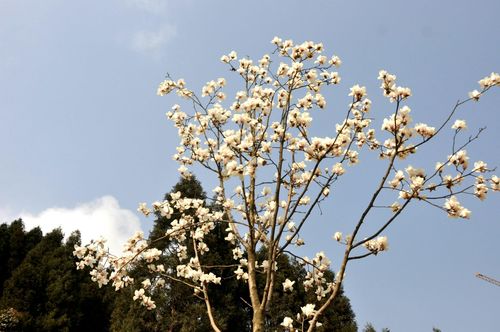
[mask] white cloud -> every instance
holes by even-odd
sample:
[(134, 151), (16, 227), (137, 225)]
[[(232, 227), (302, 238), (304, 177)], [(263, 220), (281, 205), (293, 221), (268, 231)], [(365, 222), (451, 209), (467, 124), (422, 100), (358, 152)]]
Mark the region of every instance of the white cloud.
[[(9, 221), (22, 217), (27, 230), (39, 226), (45, 234), (60, 226), (66, 236), (76, 229), (81, 231), (83, 245), (91, 241), (89, 240), (100, 238), (101, 236), (108, 240), (108, 244), (112, 253), (120, 253), (123, 245), (129, 237), (133, 235), (136, 231), (141, 230), (140, 220), (134, 212), (120, 207), (119, 203), (116, 198), (108, 195), (87, 203), (80, 204), (73, 208), (58, 208), (60, 207), (49, 208), (37, 214), (33, 214), (26, 212), (18, 214), (14, 218), (10, 217)], [(1, 219), (6, 220), (5, 215)]]
[(134, 34), (132, 38), (132, 45), (135, 50), (144, 53), (154, 56), (157, 56), (161, 54), (161, 49), (171, 40), (176, 36), (177, 32), (176, 27), (172, 25), (165, 25), (155, 31), (139, 31)]

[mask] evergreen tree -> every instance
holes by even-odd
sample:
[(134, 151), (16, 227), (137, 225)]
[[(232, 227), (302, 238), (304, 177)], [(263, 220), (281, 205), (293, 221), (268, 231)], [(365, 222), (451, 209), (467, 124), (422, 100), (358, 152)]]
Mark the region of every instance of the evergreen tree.
[[(24, 248), (34, 247), (24, 257), (12, 255), (9, 251), (9, 257), (15, 257), (22, 260), (5, 284), (4, 294), (0, 300), (1, 316), (7, 320), (14, 317), (16, 325), (7, 330), (34, 331), (107, 331), (111, 307), (111, 298), (107, 297), (104, 289), (99, 290), (96, 284), (91, 281), (87, 274), (76, 270), (72, 253), (74, 245), (80, 243), (80, 232), (74, 232), (64, 244), (61, 229), (56, 229), (42, 237), (40, 230), (36, 229), (26, 233), (22, 221), (15, 224), (15, 237), (24, 241)], [(21, 229), (24, 235), (19, 234)]]
[[(183, 197), (187, 197), (195, 199), (200, 199), (205, 201), (207, 197), (200, 183), (194, 175), (188, 179), (182, 179), (177, 183), (174, 186), (170, 192), (164, 195), (164, 200), (169, 200), (172, 193), (181, 192)], [(154, 225), (149, 235), (150, 243), (154, 240), (154, 246), (160, 250), (165, 250), (169, 244), (167, 240), (159, 240), (170, 227), (171, 222), (176, 219), (180, 218), (180, 213), (175, 210), (171, 217), (169, 218), (164, 217), (159, 214), (156, 215), (156, 220), (154, 221)]]
[[(367, 323), (364, 328), (363, 331), (364, 332), (376, 332), (376, 330), (372, 323)], [(381, 332), (390, 332), (390, 329), (388, 328), (383, 328), (382, 327)]]
[[(112, 331), (207, 331), (211, 329), (206, 313), (206, 304), (195, 296), (191, 287), (175, 282), (169, 284), (161, 292), (157, 292), (154, 299), (157, 306), (155, 314), (147, 312), (136, 303), (130, 304), (130, 299), (133, 295), (131, 290), (122, 290), (117, 300), (112, 316), (111, 327)], [(228, 269), (214, 266), (212, 271), (228, 281), (223, 287), (211, 287), (209, 291), (211, 296), (212, 305), (215, 309), (215, 315), (222, 328), (243, 331), (246, 327), (246, 319), (247, 311), (242, 300), (234, 295), (243, 293), (244, 287), (234, 278), (234, 274)], [(223, 240), (225, 236), (223, 226), (217, 224), (215, 229), (204, 239), (211, 250), (203, 256), (203, 262), (209, 266), (234, 264), (229, 243)], [(162, 237), (169, 228), (172, 221), (181, 217), (175, 210), (171, 217), (167, 218), (157, 215), (154, 225), (149, 237), (150, 244), (159, 249), (167, 252), (176, 244), (163, 240), (156, 240)], [(164, 198), (169, 199), (170, 193), (181, 192), (184, 197), (206, 200), (206, 195), (199, 181), (194, 176), (189, 179), (181, 179)], [(180, 262), (176, 254), (164, 254), (157, 264), (164, 264), (166, 270), (175, 275), (175, 268)], [(135, 280), (140, 280), (146, 270), (145, 264), (139, 263), (133, 269), (131, 274)]]
[(42, 238), (42, 233), (39, 227), (33, 229), (26, 233), (24, 227), (23, 220), (19, 219), (14, 221), (10, 225), (6, 224), (0, 225), (0, 266), (2, 267), (0, 270), (0, 298), (2, 296), (4, 283), (11, 275), (14, 270), (19, 266), (27, 254)]
[[(61, 244), (63, 237), (62, 233), (60, 229), (56, 229), (45, 236), (27, 255), (22, 262), (13, 272), (11, 277), (6, 281), (1, 305), (11, 307), (27, 315), (24, 323), (26, 326), (35, 328), (38, 324), (38, 319), (43, 316), (47, 300), (46, 295), (45, 288), (48, 283), (46, 268), (47, 259)], [(23, 238), (18, 233), (17, 238)]]
[[(278, 267), (273, 290), (273, 304), (266, 314), (266, 329), (269, 331), (280, 330), (283, 317), (293, 317), (300, 311), (300, 307), (306, 304), (315, 302), (316, 295), (310, 292), (306, 292), (302, 287), (295, 287), (293, 292), (284, 292), (282, 285), (286, 278), (296, 281), (296, 285), (302, 284), (306, 276), (306, 271), (299, 261), (293, 259), (287, 255), (283, 254), (277, 260)], [(317, 328), (317, 331), (357, 332), (357, 325), (355, 319), (355, 315), (352, 309), (348, 298), (343, 293), (342, 289), (340, 295), (329, 308), (328, 307), (321, 319), (322, 326)], [(325, 276), (328, 282), (334, 282), (334, 273), (331, 271), (326, 271)], [(264, 252), (262, 248), (259, 254), (259, 261), (265, 259)], [(259, 287), (263, 287), (265, 277), (261, 276), (259, 283)], [(251, 316), (248, 316), (248, 320), (251, 321)]]
[[(211, 330), (206, 311), (205, 303), (194, 295), (192, 288), (177, 282), (171, 282), (164, 290), (156, 293), (154, 299), (157, 306), (154, 312), (150, 312), (130, 300), (133, 295), (133, 289), (123, 289), (117, 298), (111, 321), (111, 331), (207, 331)], [(211, 271), (224, 279), (223, 285), (210, 285), (209, 292), (215, 318), (223, 331), (247, 331), (251, 329), (252, 312), (248, 304), (250, 301), (247, 286), (241, 281), (236, 279), (233, 268), (226, 267), (235, 264), (232, 254), (233, 246), (223, 238), (227, 235), (224, 223), (219, 223), (211, 233), (205, 238), (205, 242), (210, 249), (203, 257), (203, 264), (212, 266)], [(294, 316), (305, 303), (311, 302), (313, 294), (306, 293), (303, 289), (284, 294), (282, 286), (286, 276), (301, 284), (305, 279), (306, 271), (299, 263), (285, 255), (279, 257), (279, 267), (274, 288), (273, 303), (266, 315), (266, 330), (273, 331), (283, 329), (280, 325), (283, 316)], [(340, 295), (322, 318), (323, 327), (317, 330), (351, 332), (357, 331), (355, 317), (347, 297)], [(175, 211), (169, 219), (158, 215), (148, 241), (155, 247), (166, 252), (160, 260), (167, 271), (172, 271), (175, 277), (175, 268), (180, 263), (175, 253), (165, 249), (174, 248), (176, 244), (163, 240), (157, 241), (169, 228), (172, 221), (181, 216)], [(169, 200), (169, 194), (180, 191), (184, 197), (207, 199), (199, 181), (194, 176), (189, 179), (181, 179), (164, 198)], [(138, 283), (146, 276), (146, 265), (139, 262), (133, 269), (131, 274)], [(333, 273), (329, 272), (326, 279), (333, 281), (334, 277)], [(263, 279), (258, 287), (264, 287)], [(216, 210), (217, 206), (208, 206)]]
[(10, 276), (10, 272), (8, 267), (8, 263), (10, 254), (10, 239), (9, 226), (6, 224), (1, 224), (0, 227), (0, 268), (1, 266), (0, 273), (0, 298), (3, 292), (3, 284), (6, 279)]
[(19, 312), (12, 308), (10, 308), (6, 309), (0, 310), (0, 332), (8, 332), (6, 331), (12, 332), (19, 331), (20, 329), (20, 321), (22, 320), (22, 316)]
[(367, 323), (364, 328), (363, 331), (364, 332), (376, 332), (376, 330), (372, 324), (371, 323)]

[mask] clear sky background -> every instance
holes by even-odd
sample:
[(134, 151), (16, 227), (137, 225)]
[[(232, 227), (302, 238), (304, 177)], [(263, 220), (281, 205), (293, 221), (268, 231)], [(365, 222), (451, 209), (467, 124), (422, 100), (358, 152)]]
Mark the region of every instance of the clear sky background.
[[(477, 81), (491, 72), (500, 70), (500, 2), (495, 0), (465, 1), (182, 1), (141, 0), (70, 1), (0, 0), (0, 221), (7, 222), (22, 215), (29, 227), (38, 223), (46, 230), (61, 225), (67, 233), (78, 227), (87, 240), (101, 233), (111, 238), (114, 248), (136, 229), (150, 230), (152, 220), (146, 220), (136, 212), (138, 203), (159, 200), (175, 183), (177, 166), (171, 159), (177, 142), (176, 131), (163, 115), (177, 99), (156, 97), (156, 88), (167, 72), (178, 78), (182, 77), (198, 92), (206, 81), (231, 74), (219, 61), (220, 56), (233, 50), (256, 59), (272, 50), (270, 40), (276, 35), (299, 42), (306, 40), (323, 41), (327, 54), (335, 53), (343, 59), (341, 84), (328, 96), (329, 110), (315, 117), (317, 131), (327, 133), (334, 125), (336, 109), (344, 110), (349, 101), (349, 87), (357, 83), (367, 86), (369, 96), (374, 102), (372, 114), (378, 124), (393, 108), (381, 95), (377, 74), (381, 68), (397, 74), (400, 85), (412, 87), (413, 97), (408, 101), (415, 121), (437, 126), (457, 100), (466, 98), (468, 91), (478, 88)], [(491, 195), (484, 203), (466, 199), (465, 204), (474, 212), (470, 221), (451, 220), (440, 211), (416, 204), (388, 230), (390, 252), (349, 265), (345, 288), (361, 327), (371, 321), (378, 329), (389, 327), (391, 331), (428, 332), (435, 326), (445, 331), (499, 331), (500, 289), (474, 277), (476, 271), (500, 279), (500, 253), (498, 243), (500, 232), (499, 195)], [(366, 202), (383, 163), (369, 155), (361, 156), (361, 164), (345, 177), (329, 203), (322, 206), (323, 215), (316, 215), (306, 237), (311, 246), (304, 252), (309, 255), (322, 248), (330, 257), (336, 270), (342, 248), (329, 238), (336, 230), (346, 232)], [(468, 119), (469, 135), (483, 125), (488, 127), (477, 144), (470, 148), (471, 160), (483, 159), (491, 165), (500, 165), (500, 126), (499, 121), (500, 89), (495, 89), (478, 103), (470, 103), (460, 110), (458, 117)], [(417, 158), (409, 160), (410, 165), (429, 168), (449, 153), (450, 146), (436, 141)], [(214, 185), (214, 180), (198, 173), (207, 193)]]

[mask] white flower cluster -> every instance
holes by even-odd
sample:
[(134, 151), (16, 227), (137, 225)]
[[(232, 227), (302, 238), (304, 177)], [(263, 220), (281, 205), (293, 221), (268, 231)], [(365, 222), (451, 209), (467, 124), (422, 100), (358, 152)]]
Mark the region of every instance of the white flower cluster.
[[(134, 236), (129, 239), (125, 245), (122, 257), (117, 257), (110, 254), (106, 249), (104, 240), (100, 240), (94, 241), (85, 246), (75, 246), (73, 253), (80, 260), (77, 264), (77, 269), (82, 269), (89, 267), (92, 280), (98, 283), (99, 287), (107, 284), (111, 281), (116, 290), (126, 287), (134, 283), (134, 279), (128, 276), (128, 264), (134, 260), (144, 259), (146, 262), (151, 263), (159, 259), (162, 252), (155, 248), (148, 249), (145, 241), (142, 232), (137, 232)], [(140, 300), (142, 304), (150, 311), (156, 307), (150, 296), (145, 295), (145, 291), (152, 283), (146, 278), (147, 282), (143, 282), (143, 288), (135, 291), (134, 300)], [(150, 264), (148, 266), (150, 271), (164, 272), (163, 265), (158, 265)], [(155, 285), (159, 287), (165, 282), (161, 279), (155, 279)]]
[[(315, 309), (317, 305), (310, 303), (309, 303), (304, 306), (301, 307), (301, 312), (297, 314), (296, 321), (300, 326), (304, 326), (304, 322), (309, 319), (310, 319), (316, 314), (317, 310)], [(280, 325), (287, 329), (289, 330), (287, 331), (294, 331), (294, 325), (293, 327), (294, 319), (288, 316), (286, 316)], [(319, 322), (316, 322), (314, 326), (319, 327), (323, 325), (323, 324)], [(300, 331), (296, 329), (295, 331)]]
[(433, 127), (431, 127), (423, 123), (417, 123), (414, 128), (416, 132), (424, 138), (429, 138), (435, 135), (436, 129)]
[(390, 158), (397, 154), (397, 158), (404, 159), (410, 154), (416, 151), (413, 144), (403, 145), (412, 138), (415, 132), (425, 138), (433, 137), (435, 129), (424, 124), (420, 123), (413, 128), (408, 125), (413, 121), (410, 115), (411, 109), (407, 106), (403, 106), (388, 118), (384, 119), (381, 129), (390, 133), (391, 137), (385, 140), (383, 144), (384, 148), (380, 156), (383, 158)]
[(330, 293), (333, 288), (334, 284), (327, 281), (324, 274), (329, 269), (331, 262), (326, 256), (324, 252), (318, 252), (312, 260), (306, 257), (304, 259), (307, 265), (311, 267), (311, 270), (307, 272), (303, 285), (307, 292), (309, 290), (314, 290), (316, 296), (318, 301), (322, 299), (328, 294)]
[(293, 291), (293, 286), (295, 283), (295, 281), (291, 281), (291, 280), (287, 278), (285, 281), (285, 282), (282, 283), (284, 293), (285, 292), (290, 291), (290, 292)]
[(196, 283), (200, 283), (202, 285), (209, 283), (220, 284), (221, 278), (217, 276), (211, 272), (207, 273), (203, 272), (203, 270), (198, 259), (196, 257), (192, 257), (187, 264), (181, 264), (176, 267), (177, 276), (187, 279), (191, 280)]
[(474, 90), (470, 92), (469, 93), (469, 98), (474, 99), (472, 100), (478, 101), (481, 96), (484, 92), (486, 90), (494, 86), (500, 86), (500, 74), (493, 72), (490, 75), (485, 77), (478, 82), (482, 90), (483, 91)]
[(249, 276), (247, 272), (245, 272), (244, 268), (246, 268), (248, 264), (248, 260), (243, 258), (239, 260), (239, 264), (237, 268), (234, 272), (237, 278), (237, 280), (242, 280), (246, 282), (248, 280)]
[[(301, 246), (305, 241), (298, 236), (299, 227), (293, 227), (292, 216), (315, 206), (319, 200), (301, 193), (316, 183), (320, 184), (323, 199), (329, 195), (329, 185), (345, 172), (344, 163), (352, 165), (359, 162), (359, 153), (353, 147), (362, 148), (365, 144), (371, 149), (377, 149), (381, 144), (376, 140), (374, 129), (368, 128), (371, 121), (366, 115), (371, 107), (371, 102), (366, 96), (366, 88), (354, 85), (350, 94), (353, 98), (347, 119), (336, 125), (336, 135), (332, 137), (311, 137), (308, 132), (312, 120), (311, 109), (325, 109), (327, 105), (321, 90), (323, 86), (340, 83), (340, 75), (331, 68), (340, 66), (341, 60), (335, 55), (329, 58), (322, 54), (324, 45), (308, 41), (297, 45), (291, 41), (274, 38), (273, 43), (277, 48), (277, 53), (290, 62), (280, 62), (277, 69), (272, 70), (270, 56), (266, 54), (255, 64), (251, 59), (241, 58), (233, 51), (221, 57), (221, 61), (227, 64), (244, 79), (247, 89), (236, 92), (233, 103), (228, 108), (219, 103), (225, 99), (221, 94), (226, 82), (223, 78), (210, 81), (202, 88), (202, 96), (210, 99), (206, 106), (194, 94), (190, 97), (200, 111), (192, 115), (185, 114), (177, 104), (167, 114), (178, 130), (182, 142), (173, 158), (181, 164), (179, 171), (184, 178), (191, 176), (188, 167), (196, 162), (215, 172), (222, 182), (216, 190), (218, 200), (228, 215), (235, 216), (240, 215), (241, 222), (251, 221), (253, 229), (242, 236), (233, 228), (228, 228), (227, 240), (235, 245), (238, 240), (255, 238), (267, 243), (270, 229), (279, 225), (286, 241)], [(263, 191), (262, 196), (257, 196), (248, 185), (239, 185), (235, 191), (236, 197), (226, 197), (225, 183), (237, 179), (243, 183), (254, 178), (258, 168), (273, 167), (278, 152), (284, 160), (295, 160), (289, 170), (284, 170), (279, 180), (289, 199), (277, 201), (270, 191)], [(183, 80), (177, 81), (168, 80), (161, 83), (159, 90), (162, 94), (180, 90), (183, 97), (189, 95)], [(337, 159), (333, 166), (322, 171), (317, 165), (331, 159)], [(237, 277), (246, 280), (245, 266), (239, 266), (235, 271)], [(248, 204), (253, 196), (258, 211), (249, 215)], [(278, 114), (286, 114), (285, 120)], [(307, 66), (309, 59), (313, 64)], [(303, 160), (298, 158), (303, 153)]]
[(185, 81), (182, 79), (180, 79), (175, 82), (171, 80), (166, 80), (162, 82), (159, 86), (157, 90), (157, 94), (160, 96), (164, 96), (164, 95), (168, 94), (175, 89), (180, 97), (187, 98), (189, 98), (193, 96), (193, 92), (185, 88)]
[(374, 254), (376, 254), (379, 252), (388, 250), (388, 241), (386, 236), (381, 236), (376, 238), (375, 238), (368, 241), (364, 242), (363, 246), (368, 249), (368, 250)]
[(381, 87), (385, 96), (389, 98), (391, 102), (400, 101), (407, 98), (411, 96), (411, 90), (406, 87), (396, 86), (395, 82), (396, 80), (396, 75), (391, 74), (384, 70), (380, 70), (379, 73), (378, 79), (382, 81)]
[(133, 298), (134, 302), (136, 300), (140, 300), (142, 305), (144, 305), (148, 310), (152, 310), (156, 308), (156, 305), (149, 296), (145, 295), (145, 290), (142, 288), (138, 289), (140, 290), (135, 290)]
[[(429, 201), (438, 199), (443, 201), (442, 209), (447, 212), (450, 217), (470, 218), (471, 211), (461, 206), (457, 199), (454, 195), (465, 191), (476, 196), (479, 200), (484, 200), (489, 190), (498, 191), (498, 177), (494, 175), (488, 178), (483, 175), (491, 171), (483, 161), (474, 162), (473, 170), (468, 171), (469, 165), (469, 158), (466, 149), (460, 149), (447, 157), (447, 161), (443, 163), (441, 162), (436, 163), (434, 174), (427, 176), (422, 168), (414, 168), (410, 165), (405, 169), (407, 176), (400, 170), (394, 171), (394, 178), (388, 182), (390, 189), (399, 191), (399, 198), (407, 201), (413, 198), (425, 201)], [(393, 212), (398, 212), (401, 208), (400, 202), (394, 202), (390, 207)], [(464, 120), (458, 120), (453, 127), (457, 130), (466, 126)], [(445, 169), (452, 169), (456, 171), (456, 174), (444, 174)], [(475, 179), (473, 184), (464, 184), (467, 178)], [(432, 193), (440, 190), (442, 194), (431, 195)], [(472, 191), (467, 191), (464, 186), (475, 189)], [(434, 179), (439, 179), (437, 183), (431, 181)]]
[(469, 157), (467, 155), (467, 151), (465, 150), (462, 150), (458, 151), (452, 155), (448, 156), (448, 158), (449, 162), (458, 168), (462, 168), (460, 169), (465, 170), (468, 168), (469, 161)]
[[(82, 269), (87, 266), (91, 269), (90, 273), (93, 281), (97, 282), (101, 287), (111, 281), (116, 290), (133, 284), (134, 279), (128, 276), (128, 265), (139, 260), (145, 260), (150, 273), (158, 275), (158, 277), (142, 280), (142, 287), (135, 291), (134, 300), (140, 300), (142, 305), (151, 310), (155, 308), (155, 302), (145, 293), (159, 287), (164, 287), (166, 281), (161, 276), (166, 275), (165, 267), (161, 264), (154, 264), (163, 253), (155, 247), (150, 248), (141, 231), (132, 236), (124, 246), (124, 251), (121, 257), (115, 257), (106, 251), (104, 240), (95, 241), (86, 246), (75, 246), (74, 255), (80, 260), (77, 264), (77, 269)], [(170, 219), (175, 209), (179, 213), (180, 218), (173, 220), (165, 235), (167, 239), (176, 240), (176, 244), (168, 249), (174, 250), (181, 262), (189, 258), (187, 248), (184, 244), (187, 239), (195, 243), (197, 256), (201, 256), (209, 250), (204, 240), (205, 236), (215, 227), (215, 222), (222, 220), (223, 212), (218, 211), (214, 212), (205, 207), (202, 200), (181, 197), (181, 193), (177, 192), (170, 195), (170, 199), (163, 202), (154, 202), (151, 210), (143, 203), (138, 207), (146, 216), (153, 212)], [(182, 277), (193, 282), (195, 290), (199, 291), (204, 284), (211, 283), (219, 284), (221, 279), (209, 271), (205, 271), (200, 264), (197, 257), (191, 257), (187, 263), (178, 265), (176, 271), (177, 277)], [(193, 211), (196, 218), (192, 217)]]
[(467, 128), (467, 125), (465, 120), (463, 120), (457, 119), (452, 126), (452, 129), (459, 130), (463, 130)]
[[(277, 257), (291, 245), (302, 246), (305, 242), (300, 233), (309, 215), (324, 200), (332, 196), (333, 185), (352, 166), (360, 162), (360, 152), (364, 148), (375, 151), (389, 163), (386, 175), (362, 219), (360, 225), (382, 190), (394, 191), (400, 200), (387, 207), (393, 212), (386, 226), (413, 200), (424, 201), (447, 212), (450, 217), (469, 218), (471, 212), (459, 203), (456, 196), (465, 192), (484, 200), (489, 191), (500, 191), (500, 179), (496, 176), (485, 176), (491, 171), (483, 161), (476, 161), (473, 169), (465, 148), (474, 138), (455, 150), (455, 139), (467, 126), (464, 120), (456, 120), (452, 127), (455, 131), (452, 153), (444, 162), (437, 163), (434, 172), (410, 166), (398, 171), (396, 163), (416, 152), (418, 147), (434, 138), (454, 115), (455, 109), (442, 126), (434, 127), (421, 122), (412, 125), (411, 109), (403, 104), (413, 94), (409, 88), (396, 85), (396, 76), (382, 69), (379, 73), (383, 95), (395, 104), (395, 110), (384, 119), (381, 126), (383, 141), (377, 139), (370, 113), (372, 106), (365, 86), (354, 84), (349, 91), (350, 101), (346, 115), (337, 124), (333, 123), (329, 136), (318, 137), (310, 134), (315, 112), (323, 110), (335, 114), (327, 102), (323, 91), (325, 87), (336, 85), (342, 80), (336, 69), (343, 63), (337, 55), (325, 56), (323, 44), (310, 41), (298, 43), (276, 37), (272, 40), (275, 50), (256, 61), (246, 57), (240, 58), (234, 50), (219, 59), (243, 82), (243, 89), (235, 91), (233, 97), (226, 95), (227, 82), (225, 78), (210, 79), (201, 89), (200, 97), (187, 87), (183, 78), (175, 81), (168, 77), (158, 87), (157, 94), (163, 96), (174, 92), (192, 106), (192, 112), (185, 112), (180, 105), (174, 105), (166, 115), (177, 129), (180, 142), (173, 157), (179, 164), (178, 171), (183, 178), (190, 178), (190, 167), (198, 165), (215, 174), (219, 185), (214, 189), (216, 210), (208, 209), (201, 200), (181, 196), (179, 192), (171, 194), (168, 200), (151, 204), (141, 203), (137, 210), (147, 216), (153, 213), (170, 219), (176, 215), (164, 237), (172, 242), (168, 250), (176, 254), (181, 264), (165, 272), (165, 267), (157, 262), (163, 252), (150, 246), (139, 232), (127, 242), (122, 257), (111, 256), (105, 249), (104, 241), (95, 241), (85, 247), (76, 246), (74, 254), (79, 258), (77, 269), (89, 267), (91, 276), (100, 286), (111, 282), (117, 290), (132, 284), (134, 280), (128, 276), (129, 265), (141, 260), (146, 262), (152, 277), (142, 280), (133, 297), (149, 309), (155, 309), (155, 304), (151, 297), (155, 289), (165, 287), (165, 277), (191, 285), (197, 295), (208, 297), (207, 285), (221, 283), (222, 279), (203, 265), (204, 254), (210, 250), (204, 240), (210, 232), (223, 223), (227, 234), (225, 238), (232, 246), (232, 256), (237, 263), (231, 266), (236, 279), (255, 284), (256, 273), (264, 274), (269, 281), (278, 267), (273, 259), (257, 262), (255, 248), (268, 248), (270, 257)], [(328, 282), (325, 275), (331, 263), (322, 251), (312, 259), (302, 259), (309, 269), (302, 286), (308, 291), (313, 291), (318, 302), (306, 304), (296, 318), (285, 317), (281, 325), (292, 331), (294, 322), (301, 324), (312, 319), (318, 327), (316, 305), (336, 292), (343, 276), (336, 282)], [(369, 253), (353, 257), (359, 259), (388, 249), (387, 237), (374, 235), (355, 244), (356, 232), (344, 237), (338, 231), (332, 238), (347, 247), (347, 258), (351, 249), (363, 244)], [(491, 87), (500, 85), (500, 75), (493, 73), (480, 81), (481, 91), (472, 91), (469, 98), (476, 100)], [(295, 281), (286, 278), (282, 285), (284, 292), (294, 292)]]
[(451, 196), (450, 199), (446, 200), (444, 207), (448, 213), (448, 216), (455, 218), (459, 217), (464, 218), (469, 218), (471, 213), (468, 209), (464, 208), (457, 199), (456, 196)]

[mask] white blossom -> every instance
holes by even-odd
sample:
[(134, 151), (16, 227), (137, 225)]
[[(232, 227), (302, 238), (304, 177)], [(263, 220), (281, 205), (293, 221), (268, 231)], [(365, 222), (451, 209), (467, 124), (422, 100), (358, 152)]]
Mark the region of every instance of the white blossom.
[(309, 318), (313, 316), (314, 315), (316, 311), (315, 310), (315, 304), (311, 304), (309, 303), (302, 307), (301, 308), (302, 313), (305, 317)]
[[(201, 168), (214, 173), (217, 184), (212, 202), (186, 197), (180, 192), (172, 192), (163, 200), (152, 204), (140, 203), (137, 210), (147, 216), (152, 215), (168, 219), (170, 224), (161, 236), (170, 244), (163, 251), (156, 247), (155, 239), (146, 239), (141, 231), (135, 234), (125, 243), (122, 253), (111, 254), (102, 238), (84, 246), (75, 245), (73, 255), (78, 258), (76, 269), (89, 269), (91, 279), (101, 287), (109, 283), (117, 290), (134, 285), (133, 299), (149, 310), (157, 308), (152, 297), (159, 289), (171, 287), (169, 276), (191, 286), (197, 297), (206, 297), (206, 287), (223, 282), (221, 268), (208, 265), (207, 258), (213, 229), (225, 229), (224, 240), (228, 242), (234, 263), (227, 266), (236, 280), (253, 285), (255, 272), (265, 278), (278, 268), (277, 261), (267, 258), (305, 244), (303, 227), (307, 218), (329, 195), (349, 167), (360, 163), (362, 153), (374, 152), (387, 163), (386, 174), (366, 212), (373, 207), (383, 208), (388, 219), (380, 220), (380, 225), (389, 224), (410, 201), (430, 203), (454, 218), (469, 218), (472, 213), (457, 200), (463, 194), (472, 194), (482, 201), (493, 191), (500, 191), (500, 179), (495, 175), (488, 177), (491, 170), (484, 161), (476, 161), (469, 171), (469, 156), (465, 148), (473, 139), (463, 145), (458, 139), (460, 132), (468, 127), (464, 120), (455, 120), (451, 127), (454, 131), (452, 153), (435, 164), (434, 170), (401, 165), (401, 161), (417, 151), (443, 128), (455, 113), (455, 108), (446, 120), (435, 127), (422, 122), (412, 124), (411, 110), (405, 103), (412, 93), (410, 88), (398, 85), (395, 76), (382, 69), (378, 75), (383, 95), (398, 106), (392, 113), (376, 116), (364, 85), (356, 84), (350, 88), (346, 116), (333, 125), (327, 136), (313, 135), (313, 120), (319, 108), (330, 112), (326, 88), (334, 88), (342, 79), (336, 70), (342, 62), (338, 56), (327, 54), (323, 44), (310, 41), (296, 43), (289, 39), (274, 37), (272, 51), (254, 60), (249, 57), (239, 58), (235, 50), (223, 55), (219, 60), (244, 83), (239, 87), (229, 86), (225, 78), (208, 79), (204, 85), (191, 90), (183, 79), (175, 80), (168, 78), (158, 85), (157, 94), (161, 96), (175, 93), (193, 107), (186, 110), (176, 103), (166, 114), (176, 129), (180, 140), (172, 159), (178, 163), (178, 173), (185, 179), (192, 177), (190, 170)], [(305, 304), (297, 315), (296, 323), (303, 324), (316, 314), (316, 305), (330, 298), (344, 275), (338, 274), (334, 283), (327, 278), (331, 261), (321, 250), (312, 258), (304, 257), (301, 261), (306, 268), (305, 276), (300, 284), (288, 278), (281, 282), (284, 292), (291, 292), (300, 287), (313, 294), (318, 302)], [(336, 231), (332, 238), (345, 245), (363, 243), (366, 256), (388, 250), (387, 236), (378, 236), (385, 227), (374, 230), (364, 224), (346, 236)], [(479, 81), (480, 89), (471, 91), (468, 98), (477, 101), (492, 87), (500, 85), (500, 74), (492, 73)], [(146, 268), (147, 274), (135, 281), (129, 274), (138, 263)], [(176, 266), (170, 267), (159, 264), (162, 255), (180, 260)], [(256, 261), (256, 247), (277, 252), (266, 252), (266, 260)], [(287, 316), (280, 324), (286, 329), (292, 331), (295, 320)], [(369, 237), (361, 242), (358, 234), (372, 230)], [(375, 126), (380, 126), (381, 132), (376, 132)]]
[(292, 281), (287, 278), (285, 281), (285, 282), (282, 283), (283, 289), (284, 292), (291, 291), (293, 291), (293, 286), (295, 283), (295, 281)]
[(465, 120), (461, 120), (457, 119), (452, 126), (452, 129), (459, 130), (467, 129), (467, 126)]
[(293, 319), (289, 317), (284, 317), (284, 318), (280, 325), (288, 329), (292, 330), (293, 328)]

